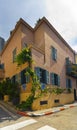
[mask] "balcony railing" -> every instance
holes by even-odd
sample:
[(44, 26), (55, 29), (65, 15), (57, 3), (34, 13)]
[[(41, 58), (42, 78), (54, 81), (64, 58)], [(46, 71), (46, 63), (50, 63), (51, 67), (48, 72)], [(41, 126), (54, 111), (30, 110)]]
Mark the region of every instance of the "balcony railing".
[(66, 63), (66, 73), (69, 77), (70, 76), (74, 78), (77, 78), (77, 64), (73, 64), (71, 61), (67, 60)]

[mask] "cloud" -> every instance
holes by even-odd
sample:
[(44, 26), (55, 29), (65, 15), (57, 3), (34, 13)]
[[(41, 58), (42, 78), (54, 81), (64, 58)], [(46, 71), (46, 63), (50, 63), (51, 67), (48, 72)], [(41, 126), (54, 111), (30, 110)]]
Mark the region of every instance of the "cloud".
[(70, 41), (76, 37), (77, 37), (77, 19), (76, 15), (77, 9), (76, 4), (77, 6), (77, 2), (76, 0), (72, 1), (74, 0), (67, 0), (69, 1), (65, 0), (58, 0), (60, 1), (56, 0), (52, 1), (54, 0), (47, 0), (45, 1), (46, 3), (46, 7), (47, 17), (51, 23), (62, 36), (62, 38), (63, 36), (65, 40), (73, 47)]
[(6, 40), (9, 37), (10, 31), (11, 30), (13, 29), (16, 23), (19, 19), (21, 17), (28, 23), (33, 27), (38, 19), (44, 16), (47, 17), (47, 18), (49, 21), (62, 36), (71, 46), (71, 47), (76, 48), (76, 40), (73, 40), (77, 38), (77, 19), (76, 15), (77, 9), (76, 4), (77, 6), (77, 0), (21, 0), (0, 0), (0, 36), (3, 36)]
[(7, 38), (9, 35), (10, 29), (11, 31), (14, 27), (16, 23), (19, 19), (21, 17), (32, 26), (34, 26), (35, 21), (40, 17), (42, 17), (44, 13), (43, 9), (45, 9), (44, 4), (45, 6), (44, 1), (45, 0), (40, 1), (42, 0), (37, 1), (35, 0), (22, 0), (24, 1), (18, 0), (12, 0), (14, 1), (6, 0), (0, 0), (0, 31), (1, 29), (0, 35), (4, 35), (2, 36), (7, 39)]

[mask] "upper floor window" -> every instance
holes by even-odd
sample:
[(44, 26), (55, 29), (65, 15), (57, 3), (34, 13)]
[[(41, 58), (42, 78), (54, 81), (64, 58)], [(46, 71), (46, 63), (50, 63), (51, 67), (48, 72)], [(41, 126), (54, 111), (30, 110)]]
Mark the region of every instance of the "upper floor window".
[(15, 48), (12, 53), (13, 57), (13, 62), (15, 62), (16, 54), (16, 48)]
[(51, 47), (51, 55), (53, 60), (56, 61), (57, 59), (57, 49), (56, 49), (53, 47)]

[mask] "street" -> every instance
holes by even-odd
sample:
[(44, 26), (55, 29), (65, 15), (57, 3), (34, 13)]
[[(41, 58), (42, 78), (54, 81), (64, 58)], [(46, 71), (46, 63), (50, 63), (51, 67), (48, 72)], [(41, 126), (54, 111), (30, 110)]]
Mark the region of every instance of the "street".
[[(0, 125), (0, 128), (1, 126), (0, 130), (17, 130), (15, 129), (22, 130), (77, 130), (77, 107), (72, 107), (74, 108), (70, 108), (63, 111), (60, 111), (60, 112), (45, 116), (37, 117), (21, 117), (16, 120), (9, 120), (9, 122), (4, 125), (4, 122), (2, 127), (2, 125)], [(7, 116), (8, 119), (7, 120), (10, 118), (10, 119), (12, 118), (5, 113), (5, 114), (0, 113), (1, 114), (0, 117)], [(1, 107), (0, 110), (1, 112)]]
[(34, 124), (28, 126), (18, 130), (26, 130), (24, 129), (31, 130), (46, 130), (44, 129), (49, 130), (77, 130), (77, 107), (73, 107), (75, 108), (70, 108), (66, 110), (56, 113), (51, 115), (39, 117), (34, 118), (37, 122)]
[(0, 123), (6, 120), (12, 120), (12, 118), (0, 105)]

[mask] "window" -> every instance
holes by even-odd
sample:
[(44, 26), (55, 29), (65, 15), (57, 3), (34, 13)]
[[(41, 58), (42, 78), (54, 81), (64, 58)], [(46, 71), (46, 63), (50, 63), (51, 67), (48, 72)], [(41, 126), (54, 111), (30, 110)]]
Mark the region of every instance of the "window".
[(41, 83), (49, 84), (49, 72), (48, 71), (38, 67), (36, 67), (35, 70), (36, 74), (39, 79)]
[(30, 82), (30, 75), (25, 75), (26, 71), (26, 69), (25, 69), (21, 71), (21, 84), (28, 83)]
[(30, 75), (25, 75), (26, 71), (26, 69), (23, 70), (19, 73), (15, 75), (11, 78), (11, 81), (15, 83), (18, 82), (20, 84), (25, 84), (30, 82)]
[(12, 53), (13, 53), (13, 62), (15, 62), (16, 54), (16, 48), (15, 48)]
[(72, 88), (72, 80), (67, 78), (66, 81), (66, 88)]
[(57, 50), (53, 47), (51, 47), (51, 55), (53, 60), (56, 61), (57, 59)]
[(50, 81), (52, 85), (55, 85), (60, 86), (60, 76), (54, 73), (51, 73), (50, 76)]
[(21, 83), (21, 73), (19, 73), (15, 75), (16, 79), (16, 83), (17, 81), (20, 85)]
[(1, 64), (0, 65), (0, 69), (4, 69), (4, 63), (3, 63)]

